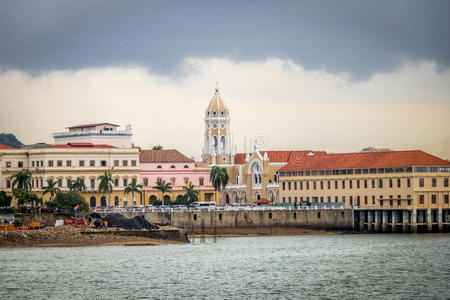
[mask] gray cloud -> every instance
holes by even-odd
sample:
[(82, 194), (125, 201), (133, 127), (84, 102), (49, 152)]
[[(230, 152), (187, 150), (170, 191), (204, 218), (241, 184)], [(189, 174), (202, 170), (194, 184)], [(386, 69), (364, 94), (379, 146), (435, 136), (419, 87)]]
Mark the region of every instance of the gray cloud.
[(393, 70), (405, 60), (433, 60), (442, 68), (450, 67), (450, 1), (79, 1), (0, 1), (0, 67), (7, 69), (21, 69), (30, 72), (38, 72), (56, 69), (77, 69), (115, 65), (144, 65), (161, 74), (180, 72), (177, 68), (186, 57), (229, 57), (237, 61), (261, 60), (271, 56), (292, 60), (308, 69), (322, 69), (332, 73), (347, 72), (355, 79), (366, 79), (376, 72)]

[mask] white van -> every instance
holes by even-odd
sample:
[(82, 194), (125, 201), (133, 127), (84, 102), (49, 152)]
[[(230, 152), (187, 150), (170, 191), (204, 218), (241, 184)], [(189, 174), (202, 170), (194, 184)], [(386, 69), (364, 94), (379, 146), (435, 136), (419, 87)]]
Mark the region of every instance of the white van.
[(215, 202), (194, 202), (193, 204), (192, 202), (192, 207), (195, 209), (203, 210), (214, 209), (216, 206)]

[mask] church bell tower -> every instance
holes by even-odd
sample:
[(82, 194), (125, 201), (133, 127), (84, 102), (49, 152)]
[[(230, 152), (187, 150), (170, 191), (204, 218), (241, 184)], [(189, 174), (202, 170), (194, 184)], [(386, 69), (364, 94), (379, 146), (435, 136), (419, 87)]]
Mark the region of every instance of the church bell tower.
[(228, 165), (232, 163), (231, 146), (230, 120), (229, 115), (229, 110), (220, 96), (218, 85), (217, 82), (214, 95), (210, 101), (207, 109), (205, 112), (205, 132), (204, 137), (203, 160), (209, 165)]

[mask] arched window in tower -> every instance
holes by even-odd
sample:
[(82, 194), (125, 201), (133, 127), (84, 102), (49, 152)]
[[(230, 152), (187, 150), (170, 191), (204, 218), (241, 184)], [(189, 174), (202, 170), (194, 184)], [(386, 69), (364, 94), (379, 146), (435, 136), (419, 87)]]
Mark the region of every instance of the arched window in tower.
[(277, 172), (279, 171), (275, 172), (274, 177), (274, 182), (277, 183), (279, 179), (279, 172)]
[(216, 117), (217, 114), (216, 111), (213, 111), (213, 117)]
[(221, 148), (224, 152), (225, 150), (225, 136), (222, 136), (221, 139)]
[(217, 136), (212, 137), (214, 138), (214, 148), (217, 152), (218, 148), (218, 140)]
[(252, 175), (253, 180), (253, 184), (256, 185), (261, 184), (261, 168), (259, 164), (258, 163), (254, 163), (252, 169), (253, 177)]
[(224, 116), (224, 111), (221, 111), (221, 116)]
[(237, 174), (236, 177), (236, 184), (239, 184), (239, 174)]
[(208, 118), (210, 116), (210, 112), (208, 110), (207, 115)]

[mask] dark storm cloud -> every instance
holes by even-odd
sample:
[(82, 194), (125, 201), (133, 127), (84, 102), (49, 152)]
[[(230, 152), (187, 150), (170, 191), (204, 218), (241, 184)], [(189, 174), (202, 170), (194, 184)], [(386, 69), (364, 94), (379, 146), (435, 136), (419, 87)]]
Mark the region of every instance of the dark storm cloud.
[(290, 59), (309, 69), (324, 69), (330, 72), (349, 72), (354, 78), (364, 78), (378, 71), (390, 70), (405, 60), (434, 60), (443, 68), (450, 67), (450, 1), (115, 1), (0, 1), (0, 68), (15, 68), (35, 72), (57, 69), (75, 69), (108, 65), (131, 64), (145, 65), (158, 72), (174, 72), (185, 57), (225, 56), (238, 60), (257, 60), (272, 57)]

